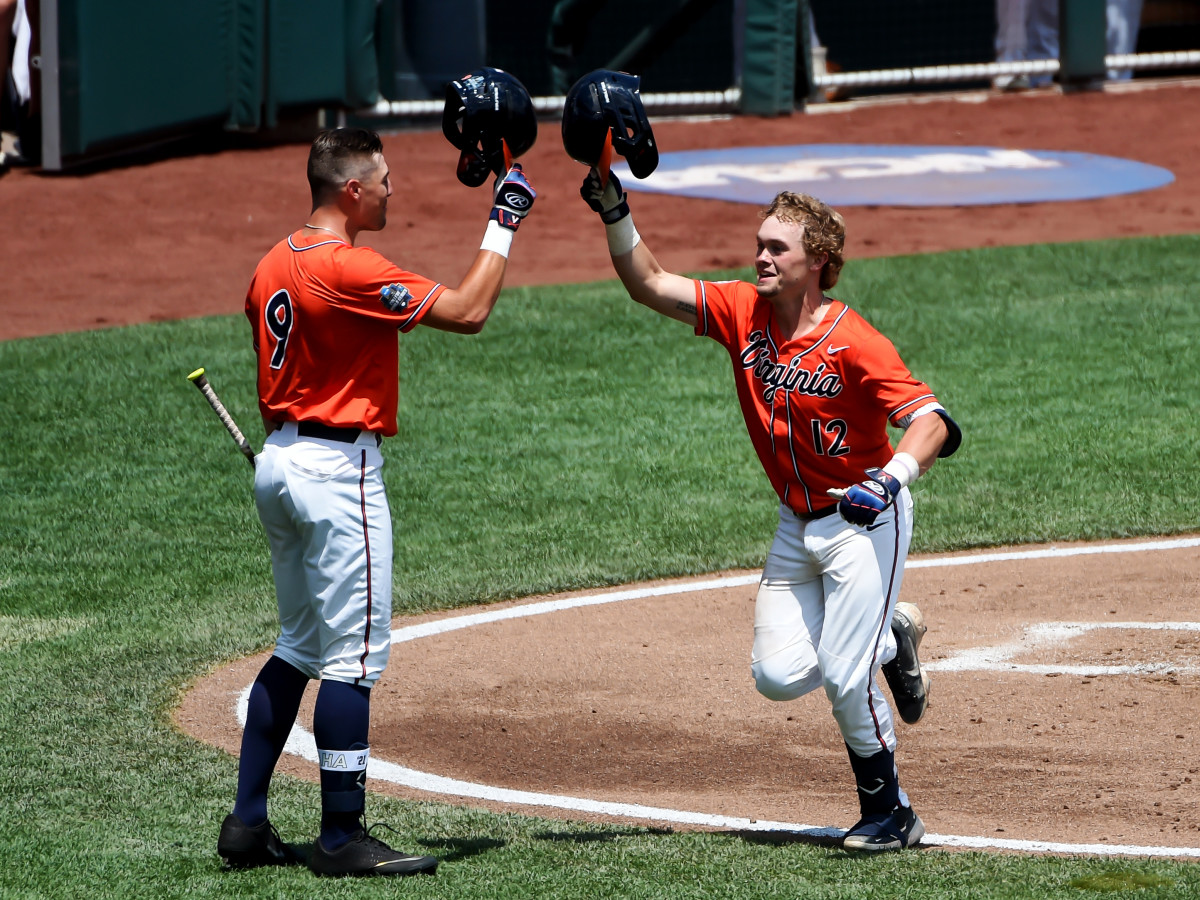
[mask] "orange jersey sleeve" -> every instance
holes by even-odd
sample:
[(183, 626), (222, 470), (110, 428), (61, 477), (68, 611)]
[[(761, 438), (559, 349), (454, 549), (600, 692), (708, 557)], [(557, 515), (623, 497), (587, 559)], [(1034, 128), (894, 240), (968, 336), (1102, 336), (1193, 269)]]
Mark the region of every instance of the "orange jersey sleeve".
[(813, 331), (795, 340), (785, 340), (776, 327), (770, 302), (760, 299), (754, 286), (745, 282), (696, 282), (697, 334), (713, 338), (726, 347), (731, 359), (739, 403), (757, 455), (782, 502), (799, 514), (809, 514), (834, 504), (825, 491), (860, 482), (866, 468), (885, 465), (893, 453), (887, 430), (888, 423), (905, 428), (914, 413), (941, 408), (929, 387), (912, 376), (890, 341), (842, 302), (832, 300), (821, 323)]
[(352, 247), (341, 241), (295, 234), (275, 246), (259, 263), (247, 294), (245, 308), (251, 327), (258, 364), (259, 407), (263, 417), (277, 421), (318, 421), (327, 425), (368, 430), (391, 436), (397, 432), (398, 382), (398, 332), (411, 331), (431, 307), (445, 287), (422, 276), (402, 270), (371, 249)]

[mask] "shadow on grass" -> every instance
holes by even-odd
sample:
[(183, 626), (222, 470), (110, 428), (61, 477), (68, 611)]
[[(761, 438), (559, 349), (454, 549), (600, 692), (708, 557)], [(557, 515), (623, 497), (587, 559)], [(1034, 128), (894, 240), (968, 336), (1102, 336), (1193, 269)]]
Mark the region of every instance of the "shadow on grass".
[(840, 830), (825, 830), (806, 832), (782, 831), (754, 831), (734, 830), (726, 833), (749, 844), (767, 846), (783, 846), (796, 844), (833, 849), (840, 849), (844, 835)]
[(493, 850), (497, 850), (506, 846), (507, 842), (502, 840), (484, 837), (465, 838), (422, 839), (418, 842), (428, 851), (439, 858), (443, 862), (455, 862), (481, 855)]
[(658, 836), (674, 834), (674, 829), (666, 828), (614, 827), (609, 829), (579, 832), (541, 832), (534, 835), (535, 839), (556, 842), (587, 843), (611, 841), (625, 837)]

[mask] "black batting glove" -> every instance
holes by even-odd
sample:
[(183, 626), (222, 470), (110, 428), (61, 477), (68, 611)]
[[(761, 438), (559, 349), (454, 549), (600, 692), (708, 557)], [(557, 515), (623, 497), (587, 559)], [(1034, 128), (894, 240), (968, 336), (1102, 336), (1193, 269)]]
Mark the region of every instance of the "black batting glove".
[(866, 469), (866, 479), (844, 490), (830, 490), (828, 494), (840, 498), (838, 508), (840, 515), (848, 522), (862, 526), (872, 525), (883, 511), (892, 504), (902, 487), (898, 480), (880, 468)]
[(606, 225), (614, 224), (630, 214), (627, 198), (616, 175), (610, 171), (607, 184), (603, 186), (600, 173), (594, 166), (589, 171), (583, 182), (580, 191), (581, 196), (593, 211), (597, 212)]
[(537, 194), (525, 175), (519, 163), (514, 163), (503, 178), (497, 177), (494, 190), (494, 206), (489, 217), (504, 227), (515, 232), (532, 207)]

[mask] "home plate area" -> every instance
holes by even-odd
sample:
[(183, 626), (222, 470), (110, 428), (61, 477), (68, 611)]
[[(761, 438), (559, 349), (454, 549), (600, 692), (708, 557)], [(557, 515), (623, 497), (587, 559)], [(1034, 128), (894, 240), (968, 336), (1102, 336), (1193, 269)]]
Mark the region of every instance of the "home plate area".
[[(758, 572), (729, 572), (708, 577), (542, 597), (394, 620), (393, 659), (374, 691), (369, 788), (399, 796), (583, 820), (774, 834), (773, 840), (833, 842), (858, 816), (845, 749), (822, 691), (782, 704), (756, 694), (748, 665)], [(1200, 535), (1181, 538), (1021, 547), (908, 559), (901, 597), (922, 607), (929, 628), (921, 652), (933, 680), (929, 713), (917, 725), (898, 724), (897, 762), (903, 786), (926, 824), (925, 848), (1200, 858), (1200, 766), (1194, 710), (1200, 702), (1200, 611), (1195, 588), (1200, 571)], [(236, 754), (250, 685), (266, 654), (239, 661), (202, 679), (175, 712), (181, 729)], [(307, 730), (296, 727), (279, 768), (315, 780), (315, 746)], [(309, 691), (298, 722), (310, 722), (315, 691)]]
[[(371, 783), (406, 796), (464, 798), (480, 805), (581, 818), (636, 820), (697, 827), (795, 832), (798, 839), (831, 840), (856, 818), (857, 808), (843, 745), (821, 692), (787, 703), (770, 703), (755, 692), (748, 667), (756, 573), (734, 573), (705, 579), (522, 601), (397, 627), (392, 663), (376, 690)], [(929, 830), (926, 846), (1177, 857), (1200, 857), (1194, 708), (1200, 697), (1200, 620), (1194, 589), (1200, 566), (1200, 537), (1173, 540), (1064, 545), (909, 559), (902, 597), (923, 607), (930, 629), (921, 650), (933, 678), (930, 712), (917, 726), (899, 725), (897, 759), (903, 784)]]

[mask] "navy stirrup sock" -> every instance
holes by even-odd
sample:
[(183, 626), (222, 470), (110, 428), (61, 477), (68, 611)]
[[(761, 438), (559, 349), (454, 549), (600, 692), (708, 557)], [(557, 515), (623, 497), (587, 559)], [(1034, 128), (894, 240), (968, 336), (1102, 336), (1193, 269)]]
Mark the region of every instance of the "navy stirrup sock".
[(360, 830), (365, 802), (366, 759), (368, 754), (370, 691), (368, 687), (333, 681), (322, 681), (314, 713), (313, 728), (320, 759), (320, 777), (322, 797), (321, 841), (326, 850), (333, 850), (344, 844)]
[(894, 753), (884, 749), (868, 757), (860, 757), (846, 745), (856, 782), (861, 813), (864, 817), (870, 815), (890, 813), (899, 803), (899, 784), (895, 766)]
[(274, 769), (293, 725), (309, 678), (281, 658), (272, 656), (262, 668), (250, 692), (246, 724), (242, 738), (236, 799), (233, 811), (245, 825), (253, 828), (267, 820), (267, 794)]

